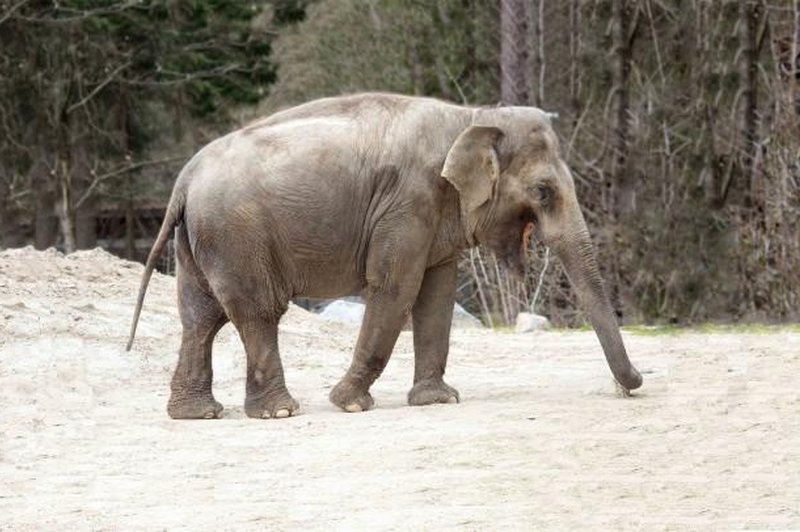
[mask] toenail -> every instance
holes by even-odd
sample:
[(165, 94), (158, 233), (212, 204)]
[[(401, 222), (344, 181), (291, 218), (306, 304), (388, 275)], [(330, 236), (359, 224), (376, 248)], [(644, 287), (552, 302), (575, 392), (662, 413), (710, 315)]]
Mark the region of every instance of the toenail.
[(348, 405), (345, 407), (345, 411), (353, 413), (360, 412), (364, 409), (358, 404), (354, 403), (352, 404)]

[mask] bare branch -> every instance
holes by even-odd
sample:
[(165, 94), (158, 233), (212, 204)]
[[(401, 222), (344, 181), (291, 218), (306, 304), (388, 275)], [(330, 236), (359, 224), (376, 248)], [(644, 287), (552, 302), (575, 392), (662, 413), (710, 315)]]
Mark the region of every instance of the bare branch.
[(108, 180), (118, 176), (144, 167), (170, 163), (185, 159), (184, 157), (173, 157), (163, 159), (139, 162), (122, 167), (101, 175), (95, 176), (91, 184), (75, 204), (76, 209), (80, 207), (91, 197), (93, 193), (100, 184)]
[(15, 4), (8, 9), (0, 18), (0, 26), (7, 20), (12, 17), (17, 10), (24, 5), (30, 1), (28, 0), (21, 0)]
[(111, 82), (113, 81), (117, 74), (132, 64), (129, 60), (119, 66), (111, 72), (108, 77), (99, 84), (86, 96), (76, 103), (70, 106), (65, 112), (68, 114), (84, 105), (89, 101)]

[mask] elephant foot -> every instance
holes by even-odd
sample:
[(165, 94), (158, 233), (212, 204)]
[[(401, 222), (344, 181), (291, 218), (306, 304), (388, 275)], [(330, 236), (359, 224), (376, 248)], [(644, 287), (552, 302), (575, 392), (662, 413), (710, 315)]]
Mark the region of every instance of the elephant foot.
[(374, 405), (374, 401), (368, 390), (365, 390), (351, 383), (345, 377), (330, 391), (329, 398), (331, 402), (345, 411), (353, 413), (365, 411), (371, 409)]
[(169, 416), (173, 419), (212, 419), (219, 418), (223, 410), (223, 406), (213, 398), (210, 392), (202, 394), (182, 394), (173, 392), (168, 402), (167, 409)]
[(416, 383), (408, 393), (408, 405), (417, 406), (439, 403), (456, 403), (460, 402), (460, 397), (458, 391), (445, 383), (440, 379), (426, 379)]
[(253, 418), (265, 419), (272, 418), (286, 418), (295, 415), (299, 412), (299, 404), (289, 393), (285, 388), (279, 391), (270, 393), (263, 392), (256, 394), (247, 394), (244, 407), (247, 416)]

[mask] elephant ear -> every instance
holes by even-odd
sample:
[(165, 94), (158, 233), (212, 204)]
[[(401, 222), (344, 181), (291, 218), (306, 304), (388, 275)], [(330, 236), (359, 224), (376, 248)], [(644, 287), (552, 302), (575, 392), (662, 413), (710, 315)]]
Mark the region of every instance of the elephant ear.
[(500, 171), (498, 158), (495, 147), (504, 134), (497, 127), (472, 125), (460, 134), (448, 152), (441, 175), (451, 183), (458, 191), (461, 199), (462, 208), (465, 213), (470, 213), (488, 201), (491, 197), (494, 185), (499, 176)]

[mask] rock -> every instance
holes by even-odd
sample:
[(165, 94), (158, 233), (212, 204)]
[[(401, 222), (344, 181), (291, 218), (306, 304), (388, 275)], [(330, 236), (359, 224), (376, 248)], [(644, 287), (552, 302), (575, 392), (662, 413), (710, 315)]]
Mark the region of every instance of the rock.
[(341, 300), (335, 300), (326, 306), (319, 315), (330, 320), (354, 324), (359, 325), (362, 321), (366, 307), (363, 303)]
[(520, 312), (516, 319), (515, 333), (520, 333), (533, 332), (535, 331), (548, 329), (550, 326), (549, 320), (543, 316), (526, 312)]
[(452, 322), (452, 328), (483, 328), (484, 326), (480, 320), (468, 312), (460, 305), (457, 302), (454, 306)]
[[(343, 299), (335, 300), (323, 308), (319, 315), (324, 318), (329, 320), (360, 325), (363, 319), (366, 306), (362, 301), (353, 298), (347, 300)], [(482, 328), (484, 327), (480, 320), (466, 311), (460, 304), (455, 304), (453, 313), (452, 324), (453, 328)], [(411, 329), (410, 316), (405, 329)]]

